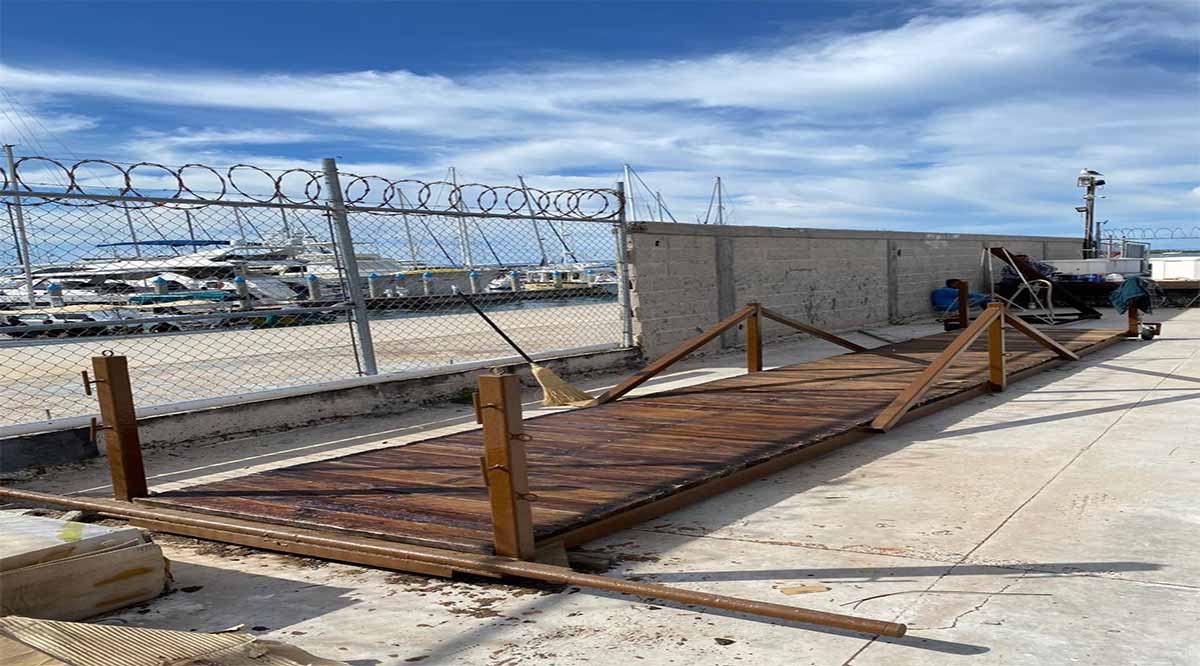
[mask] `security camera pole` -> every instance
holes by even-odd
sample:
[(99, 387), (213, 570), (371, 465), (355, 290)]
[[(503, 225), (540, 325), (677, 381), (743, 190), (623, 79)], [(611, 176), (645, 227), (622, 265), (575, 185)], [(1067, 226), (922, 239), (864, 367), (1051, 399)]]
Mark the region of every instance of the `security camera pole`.
[(1083, 258), (1095, 258), (1098, 244), (1097, 239), (1099, 232), (1094, 223), (1095, 192), (1098, 187), (1107, 184), (1102, 173), (1086, 168), (1081, 170), (1077, 180), (1077, 187), (1086, 188), (1086, 192), (1084, 196), (1084, 206), (1075, 209), (1084, 214), (1084, 227)]

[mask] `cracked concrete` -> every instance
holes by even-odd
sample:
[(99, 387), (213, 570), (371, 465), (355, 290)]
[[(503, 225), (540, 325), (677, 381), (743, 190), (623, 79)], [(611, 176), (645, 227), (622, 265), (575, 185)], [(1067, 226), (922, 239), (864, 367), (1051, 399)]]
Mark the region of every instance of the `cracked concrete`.
[[(1005, 394), (981, 397), (587, 546), (615, 557), (614, 574), (718, 593), (909, 623), (908, 638), (877, 639), (558, 586), (522, 587), (481, 580), (445, 581), (271, 554), (172, 537), (160, 537), (181, 591), (101, 621), (209, 631), (245, 622), (247, 629), (358, 666), (421, 664), (824, 664), (858, 666), (968, 664), (1198, 664), (1200, 658), (1200, 392), (1200, 310), (1157, 312), (1153, 319), (1167, 322), (1162, 340), (1126, 343), (1011, 386)], [(471, 427), (465, 408), (445, 407), (394, 418), (342, 424), (194, 449), (151, 451), (147, 464), (158, 485), (187, 485), (216, 476), (421, 439), (430, 431)], [(103, 469), (90, 462), (21, 481), (27, 487), (65, 492), (103, 487)], [(725, 357), (685, 366), (646, 391), (738, 373), (741, 358)], [(784, 363), (833, 353), (820, 342), (767, 346), (767, 362)], [(1114, 319), (1085, 325), (1120, 326)]]

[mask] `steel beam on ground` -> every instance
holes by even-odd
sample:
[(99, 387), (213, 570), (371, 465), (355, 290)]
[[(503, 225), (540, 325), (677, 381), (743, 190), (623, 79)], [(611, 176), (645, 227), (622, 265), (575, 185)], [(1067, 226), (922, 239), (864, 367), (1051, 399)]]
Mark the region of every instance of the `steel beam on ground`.
[(280, 527), (236, 519), (206, 516), (179, 511), (145, 509), (131, 503), (91, 498), (83, 499), (8, 488), (0, 488), (1, 497), (94, 511), (103, 515), (151, 522), (164, 531), (171, 532), (201, 529), (259, 537), (263, 546), (288, 552), (289, 544), (299, 543), (350, 552), (357, 555), (367, 554), (414, 561), (433, 566), (529, 579), (609, 591), (639, 597), (652, 598), (809, 624), (832, 627), (873, 635), (900, 637), (906, 635), (907, 627), (903, 624), (676, 588), (664, 585), (578, 572), (563, 566), (518, 560), (506, 557), (472, 554), (376, 540), (324, 534), (316, 531)]

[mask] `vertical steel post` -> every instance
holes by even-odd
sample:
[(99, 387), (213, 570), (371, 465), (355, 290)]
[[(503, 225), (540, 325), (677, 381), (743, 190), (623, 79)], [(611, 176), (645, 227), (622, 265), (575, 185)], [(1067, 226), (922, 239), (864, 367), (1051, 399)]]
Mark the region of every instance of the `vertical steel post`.
[(619, 282), (618, 287), (618, 300), (621, 311), (622, 323), (622, 344), (625, 348), (634, 346), (630, 283), (628, 265), (627, 231), (626, 214), (627, 212), (625, 182), (617, 182), (617, 187), (619, 210), (618, 221), (614, 228), (616, 259), (616, 271)]
[(326, 158), (322, 160), (328, 195), (328, 202), (335, 231), (337, 244), (342, 248), (341, 257), (347, 277), (349, 295), (351, 302), (363, 370), (365, 375), (374, 375), (378, 373), (372, 335), (364, 296), (345, 205), (337, 169), (336, 161), (332, 158)]
[(1094, 238), (1098, 235), (1095, 228), (1094, 215), (1095, 195), (1096, 187), (1095, 180), (1093, 177), (1087, 185), (1085, 197), (1085, 228), (1084, 251), (1084, 259), (1093, 258), (1096, 256), (1096, 246)]
[(988, 305), (988, 309), (1001, 309), (1001, 314), (994, 319), (988, 328), (988, 357), (989, 377), (988, 381), (990, 388), (994, 391), (1004, 391), (1007, 385), (1006, 358), (1006, 348), (1004, 326), (1004, 303), (995, 302)]
[(763, 366), (761, 324), (762, 320), (762, 309), (759, 303), (751, 303), (755, 310), (746, 320), (746, 341), (747, 363), (747, 373), (753, 373), (762, 372)]
[(9, 222), (15, 256), (17, 263), (23, 263), (24, 252), (21, 246), (14, 216), (13, 217), (12, 205), (6, 202), (5, 206)]
[(142, 457), (126, 356), (92, 356), (92, 364), (103, 427), (107, 432), (105, 436), (105, 445), (115, 499), (127, 501), (148, 495), (147, 483)]
[(21, 248), (22, 265), (24, 273), (27, 299), (30, 307), (36, 307), (36, 298), (34, 290), (30, 248), (26, 230), (20, 196), (18, 193), (20, 188), (16, 171), (16, 167), (11, 144), (4, 144), (4, 149), (9, 177), (9, 184), (14, 193), (11, 208), (15, 213), (15, 223), (19, 244)]
[(477, 415), (483, 427), (484, 442), (483, 471), (489, 495), (493, 524), (493, 540), (496, 555), (531, 560), (536, 556), (530, 500), (535, 498), (529, 493), (525, 445), (528, 438), (522, 431), (522, 422), (519, 377), (510, 375), (483, 375), (478, 378)]
[(969, 311), (969, 285), (968, 281), (959, 279), (956, 285), (958, 292), (958, 315), (960, 327), (965, 328), (969, 325), (970, 320)]

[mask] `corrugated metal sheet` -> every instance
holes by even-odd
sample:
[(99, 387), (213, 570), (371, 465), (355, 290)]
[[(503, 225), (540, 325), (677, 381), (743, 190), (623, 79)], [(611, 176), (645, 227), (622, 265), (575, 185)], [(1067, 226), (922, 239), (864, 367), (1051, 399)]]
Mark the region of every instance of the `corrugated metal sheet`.
[[(73, 666), (235, 666), (345, 666), (342, 662), (331, 661), (312, 656), (292, 646), (272, 641), (259, 640), (250, 635), (229, 633), (215, 634), (45, 620), (11, 616), (0, 618), (0, 635), (20, 645)], [(4, 653), (6, 643), (0, 643), (0, 664), (17, 657)]]

